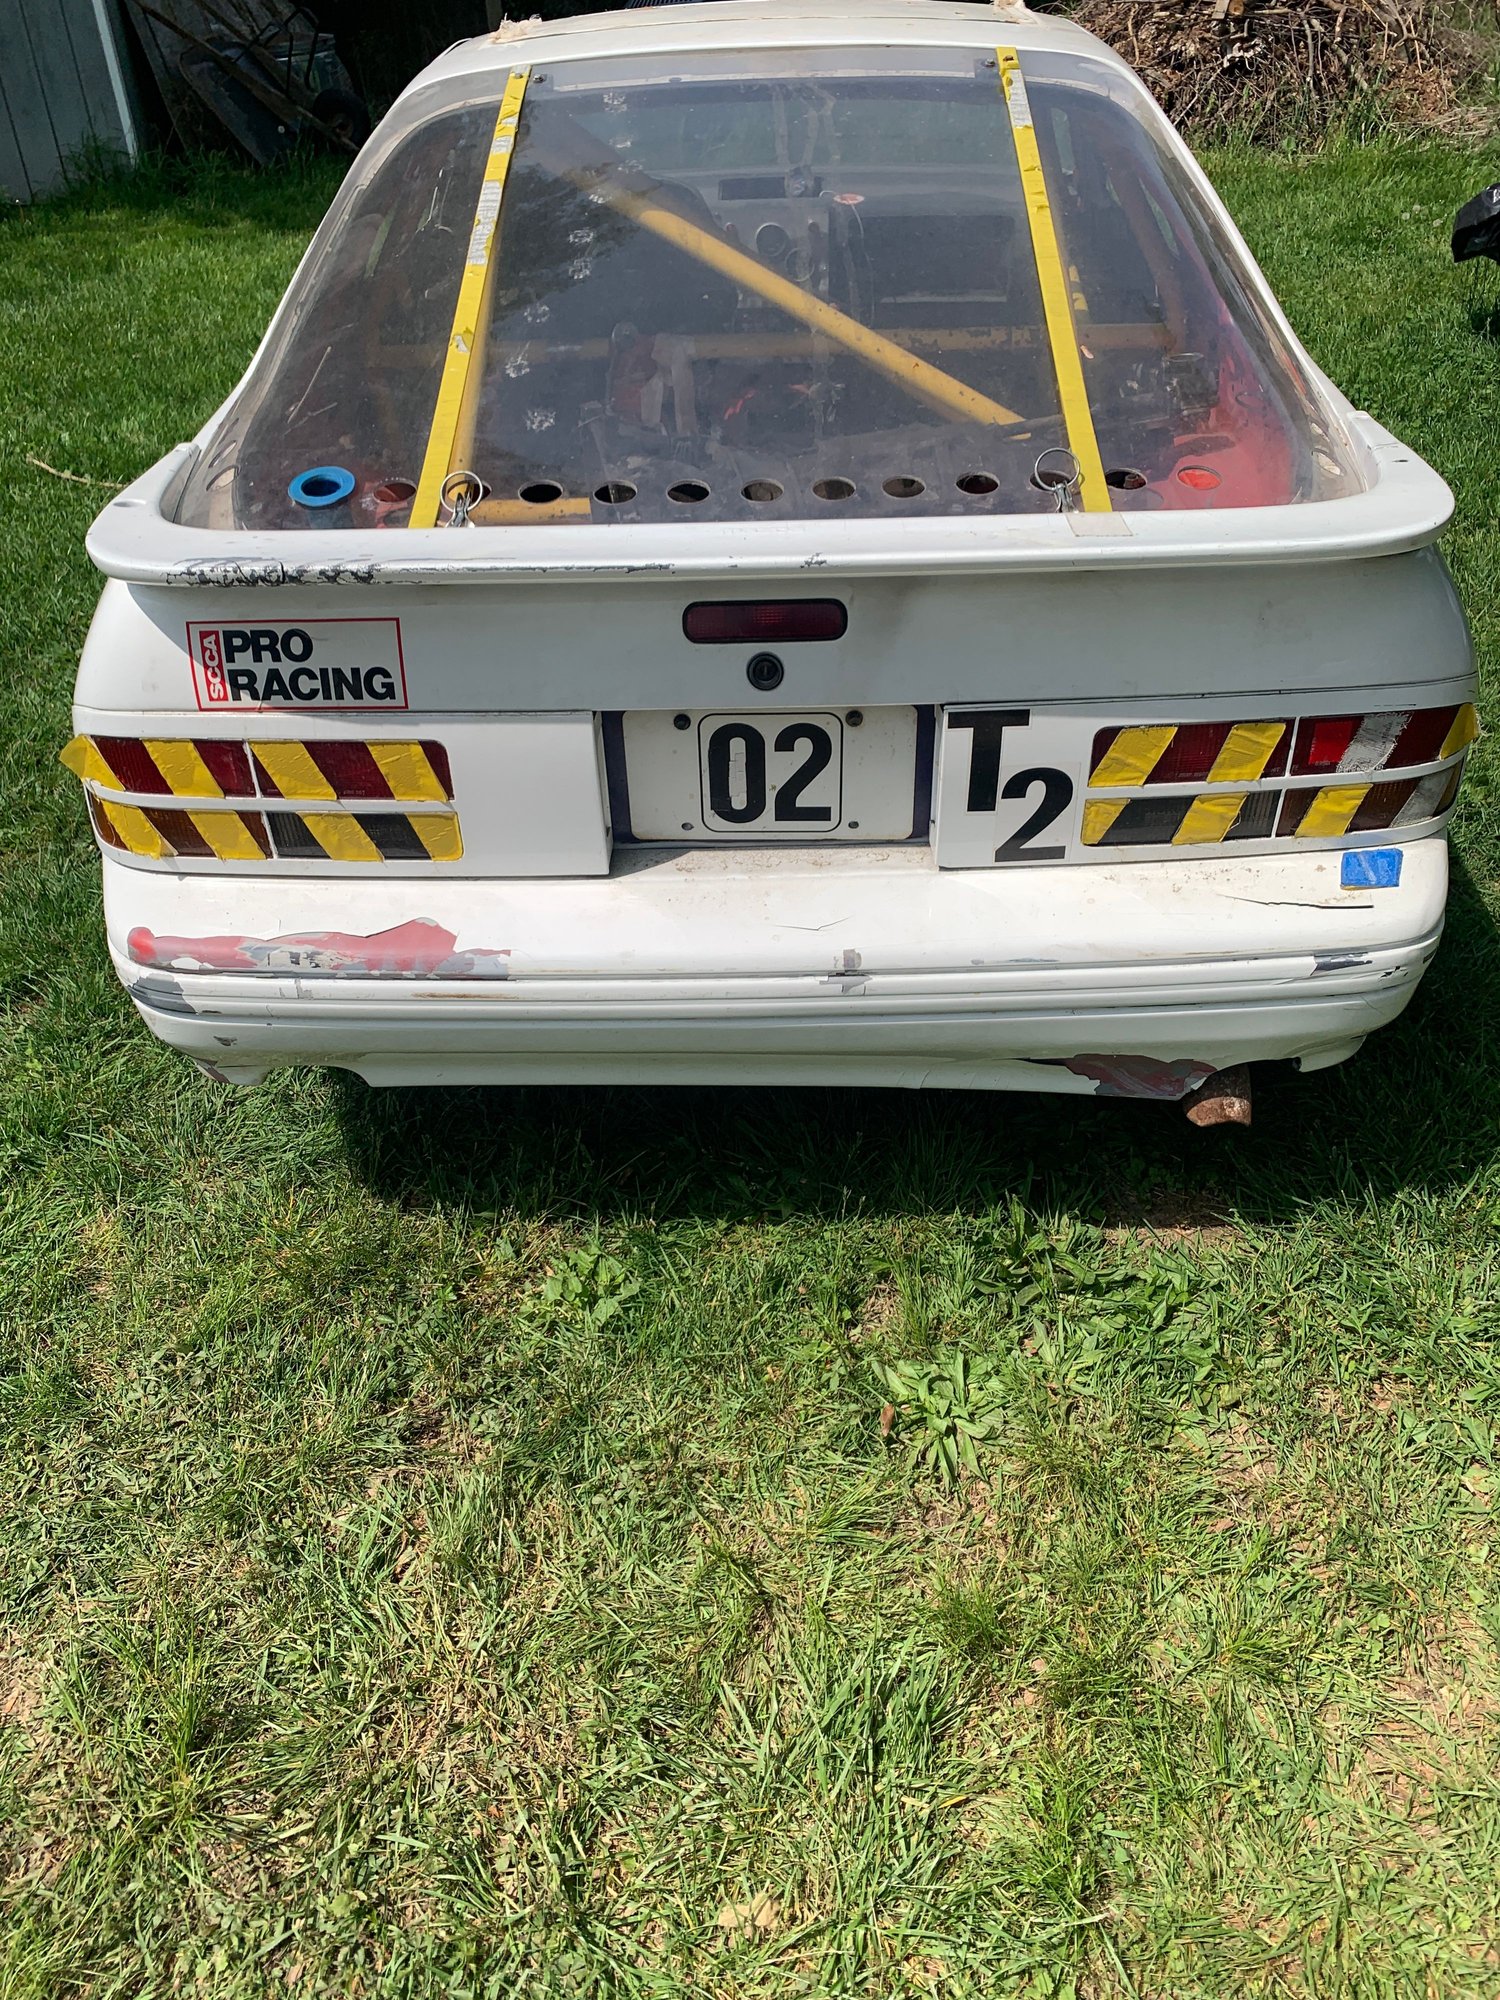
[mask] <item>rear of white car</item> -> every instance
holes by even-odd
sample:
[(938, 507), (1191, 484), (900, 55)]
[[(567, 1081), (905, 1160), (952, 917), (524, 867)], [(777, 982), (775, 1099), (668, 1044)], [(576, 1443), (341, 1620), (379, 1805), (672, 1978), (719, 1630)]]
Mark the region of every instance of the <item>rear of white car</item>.
[(463, 47), (414, 84), (354, 170), (241, 391), (208, 427), (106, 510), (90, 545), (109, 582), (82, 663), (72, 747), (103, 851), (110, 950), (153, 1031), (227, 1080), (251, 1083), (284, 1064), (335, 1063), (377, 1082), (630, 1080), (897, 1083), (1181, 1097), (1250, 1059), (1338, 1062), (1404, 1007), (1438, 943), (1446, 892), (1445, 826), (1476, 725), (1467, 629), (1434, 543), (1451, 505), (1442, 481), (1335, 392), (1301, 352), (1208, 187), (1123, 64), (1078, 30), (973, 6), (722, 1), (562, 23)]

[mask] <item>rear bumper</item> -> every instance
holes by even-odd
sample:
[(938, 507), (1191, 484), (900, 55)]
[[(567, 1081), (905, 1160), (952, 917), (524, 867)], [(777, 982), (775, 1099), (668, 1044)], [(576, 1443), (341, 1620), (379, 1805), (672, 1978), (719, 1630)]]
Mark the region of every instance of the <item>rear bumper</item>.
[(937, 871), (925, 850), (632, 853), (607, 880), (436, 883), (162, 875), (105, 860), (106, 908), (115, 967), (153, 1033), (230, 1081), (253, 1084), (277, 1066), (344, 1066), (377, 1083), (528, 1081), (814, 1082), (1004, 1088), (1176, 1097), (1233, 1062), (1293, 1057), (1309, 1068), (1340, 1060), (1404, 1008), (1438, 945), (1447, 885), (1446, 844), (1434, 837), (1407, 846), (1398, 888), (1342, 890), (1338, 853), (1014, 871)]

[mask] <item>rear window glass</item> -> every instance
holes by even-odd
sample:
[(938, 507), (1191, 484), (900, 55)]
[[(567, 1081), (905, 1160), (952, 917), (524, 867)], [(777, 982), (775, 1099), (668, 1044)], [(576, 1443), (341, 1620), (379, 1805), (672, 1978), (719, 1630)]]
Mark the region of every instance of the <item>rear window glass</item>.
[[(425, 462), (440, 457), (464, 513), (484, 524), (890, 517), (1047, 511), (1079, 466), (1079, 403), (1059, 387), (1056, 341), (1067, 341), (1111, 507), (1121, 510), (1253, 506), (1335, 497), (1358, 487), (1346, 440), (1270, 319), (1137, 86), (1101, 62), (1030, 54), (1022, 61), (1047, 203), (1028, 207), (1016, 134), (995, 60), (967, 51), (838, 51), (685, 59), (560, 65), (528, 81), (475, 333), (456, 376), (449, 355), (505, 78), (482, 101), (418, 98), (367, 152), (314, 245), (276, 331), (194, 471), (179, 516), (192, 524), (267, 529), (411, 524)], [(1048, 320), (1038, 262), (1038, 228), (1048, 233), (1068, 297)], [(442, 428), (459, 387), (463, 420)]]

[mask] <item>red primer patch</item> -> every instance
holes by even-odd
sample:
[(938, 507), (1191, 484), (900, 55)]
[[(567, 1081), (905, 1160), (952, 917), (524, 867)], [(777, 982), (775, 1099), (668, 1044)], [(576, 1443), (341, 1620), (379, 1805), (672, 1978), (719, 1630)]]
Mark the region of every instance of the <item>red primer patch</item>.
[(331, 978), (507, 978), (510, 948), (480, 948), (460, 953), (454, 933), (433, 921), (413, 920), (386, 931), (368, 935), (327, 932), (285, 935), (271, 938), (228, 935), (195, 938), (156, 934), (143, 927), (129, 933), (128, 952), (135, 963), (155, 969), (185, 972), (227, 972)]
[(1194, 1059), (1163, 1060), (1142, 1055), (1079, 1055), (1062, 1065), (1073, 1073), (1096, 1081), (1096, 1096), (1177, 1101), (1195, 1091), (1215, 1070), (1213, 1065)]

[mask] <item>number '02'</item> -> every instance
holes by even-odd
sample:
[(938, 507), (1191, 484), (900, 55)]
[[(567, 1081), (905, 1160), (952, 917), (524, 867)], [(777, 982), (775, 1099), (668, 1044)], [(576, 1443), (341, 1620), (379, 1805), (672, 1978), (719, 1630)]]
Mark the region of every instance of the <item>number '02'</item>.
[(949, 711), (946, 727), (971, 732), (972, 740), (966, 807), (968, 813), (994, 814), (1000, 801), (1026, 800), (1037, 787), (1043, 788), (1041, 801), (1020, 828), (995, 851), (996, 863), (1063, 860), (1066, 856), (1065, 845), (1038, 847), (1030, 844), (1057, 821), (1072, 803), (1075, 785), (1068, 773), (1051, 767), (1034, 767), (1013, 774), (1000, 786), (1004, 731), (1029, 726), (1030, 710)]

